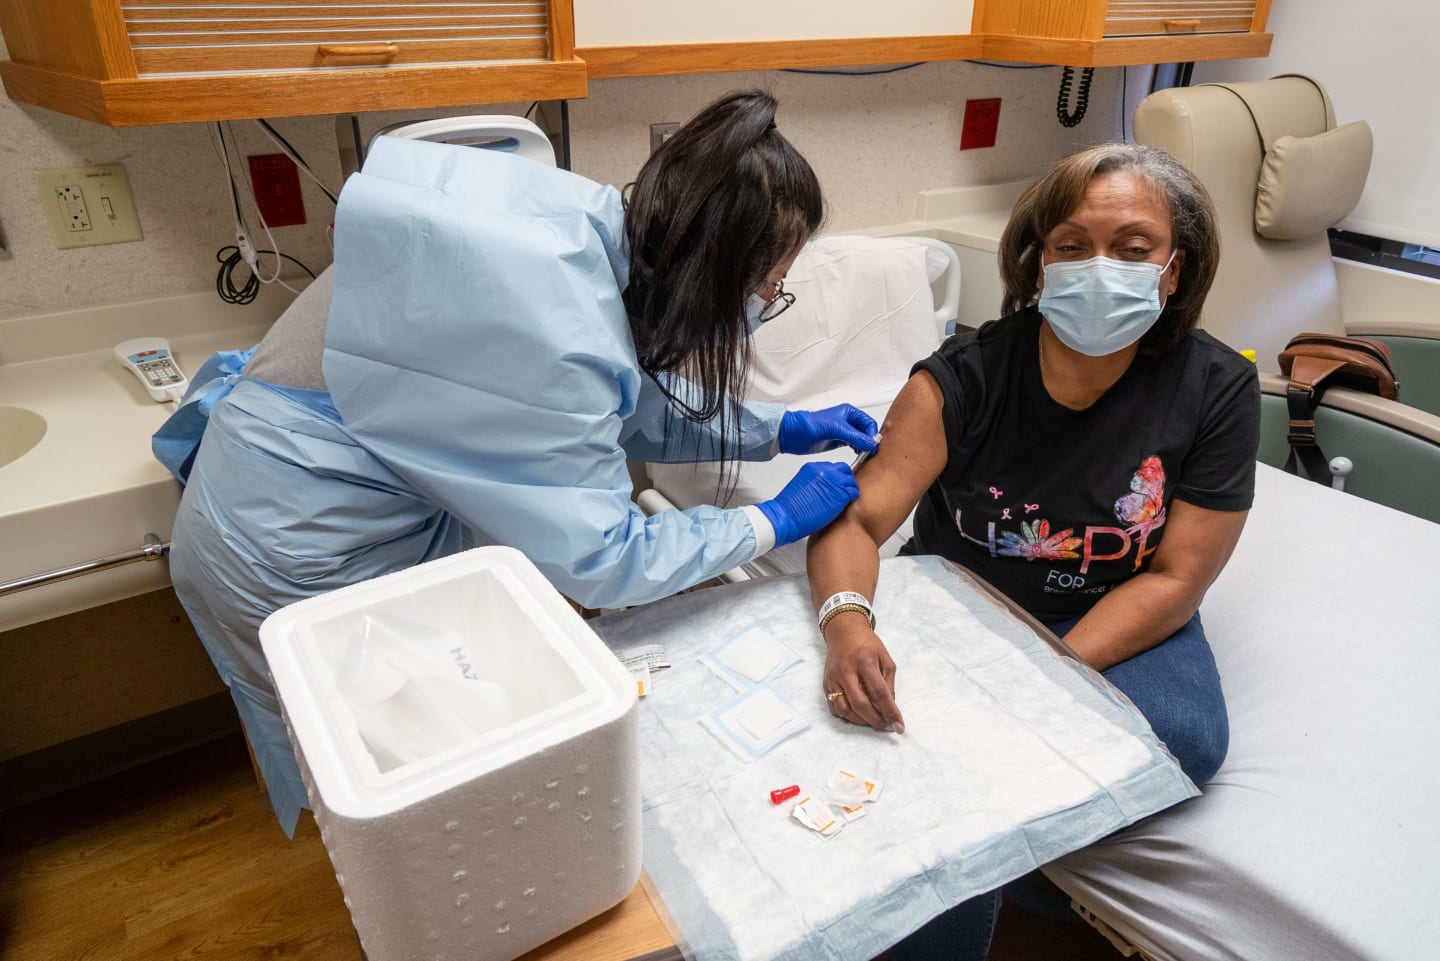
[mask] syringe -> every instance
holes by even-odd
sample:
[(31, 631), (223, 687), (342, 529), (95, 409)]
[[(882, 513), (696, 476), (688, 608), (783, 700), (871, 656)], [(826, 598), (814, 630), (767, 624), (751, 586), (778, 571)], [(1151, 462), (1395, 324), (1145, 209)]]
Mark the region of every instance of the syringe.
[[(862, 451), (852, 463), (852, 473), (856, 470), (874, 453), (870, 451)], [(878, 451), (878, 446), (883, 437), (883, 433), (877, 432), (874, 436)]]

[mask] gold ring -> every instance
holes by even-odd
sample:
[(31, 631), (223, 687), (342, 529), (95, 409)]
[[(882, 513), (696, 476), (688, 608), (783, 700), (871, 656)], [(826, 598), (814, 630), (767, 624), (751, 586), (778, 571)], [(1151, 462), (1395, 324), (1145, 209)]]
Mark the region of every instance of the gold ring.
[(831, 703), (845, 696), (843, 691), (834, 691), (826, 694), (826, 700)]

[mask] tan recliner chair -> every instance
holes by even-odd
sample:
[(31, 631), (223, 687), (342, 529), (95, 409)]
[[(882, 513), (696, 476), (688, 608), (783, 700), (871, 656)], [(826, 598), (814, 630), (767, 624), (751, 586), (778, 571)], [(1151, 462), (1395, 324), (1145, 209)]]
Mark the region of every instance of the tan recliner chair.
[[(1352, 211), (1363, 188), (1372, 145), (1368, 126), (1359, 122), (1336, 127), (1333, 108), (1322, 86), (1307, 78), (1289, 75), (1263, 81), (1166, 89), (1148, 96), (1135, 111), (1134, 130), (1138, 142), (1164, 148), (1194, 172), (1210, 192), (1217, 211), (1222, 250), (1220, 265), (1202, 317), (1203, 328), (1236, 349), (1254, 349), (1266, 398), (1260, 459), (1279, 467), (1288, 452), (1284, 395), (1287, 380), (1279, 375), (1278, 355), (1292, 336), (1303, 331), (1364, 336), (1434, 337), (1433, 327), (1392, 323), (1384, 330), (1344, 316), (1327, 231)], [(1329, 388), (1316, 415), (1316, 433), (1327, 456), (1353, 460), (1355, 472), (1347, 490), (1440, 522), (1440, 442), (1440, 416), (1406, 405), (1403, 370), (1399, 402), (1337, 387)], [(1400, 473), (1424, 471), (1407, 478)]]

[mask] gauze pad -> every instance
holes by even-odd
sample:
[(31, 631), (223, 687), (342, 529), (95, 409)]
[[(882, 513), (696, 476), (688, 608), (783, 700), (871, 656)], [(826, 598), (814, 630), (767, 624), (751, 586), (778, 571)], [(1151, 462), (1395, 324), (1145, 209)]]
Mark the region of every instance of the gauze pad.
[(810, 725), (783, 697), (768, 688), (756, 688), (723, 704), (709, 715), (701, 718), (700, 722), (724, 744), (744, 760), (754, 760), (762, 756), (786, 738), (805, 729)]
[(762, 683), (801, 660), (797, 654), (757, 626), (751, 625), (701, 656), (702, 662), (733, 687), (742, 692)]

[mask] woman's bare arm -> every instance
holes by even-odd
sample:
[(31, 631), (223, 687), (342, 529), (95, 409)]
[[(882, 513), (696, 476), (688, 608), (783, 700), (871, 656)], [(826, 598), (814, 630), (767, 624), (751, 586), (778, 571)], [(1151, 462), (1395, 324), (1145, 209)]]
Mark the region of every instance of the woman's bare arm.
[[(885, 423), (880, 448), (856, 474), (861, 494), (832, 525), (810, 538), (807, 556), (807, 569), (816, 611), (832, 594), (852, 590), (873, 600), (878, 574), (878, 547), (894, 533), (947, 464), (947, 449), (942, 418), (943, 398), (933, 377), (922, 371), (912, 376), (894, 402)], [(903, 719), (894, 697), (895, 666), (884, 645), (863, 614), (848, 611), (832, 617), (825, 629), (827, 656), (824, 675), (824, 691), (843, 695), (830, 701), (831, 712), (847, 720), (882, 730), (903, 731)]]
[(1146, 572), (1136, 575), (1106, 594), (1066, 635), (1065, 642), (1092, 667), (1101, 671), (1161, 643), (1195, 614), (1206, 591), (1227, 562), (1242, 532), (1248, 513), (1207, 510), (1176, 499), (1168, 506), (1164, 537)]

